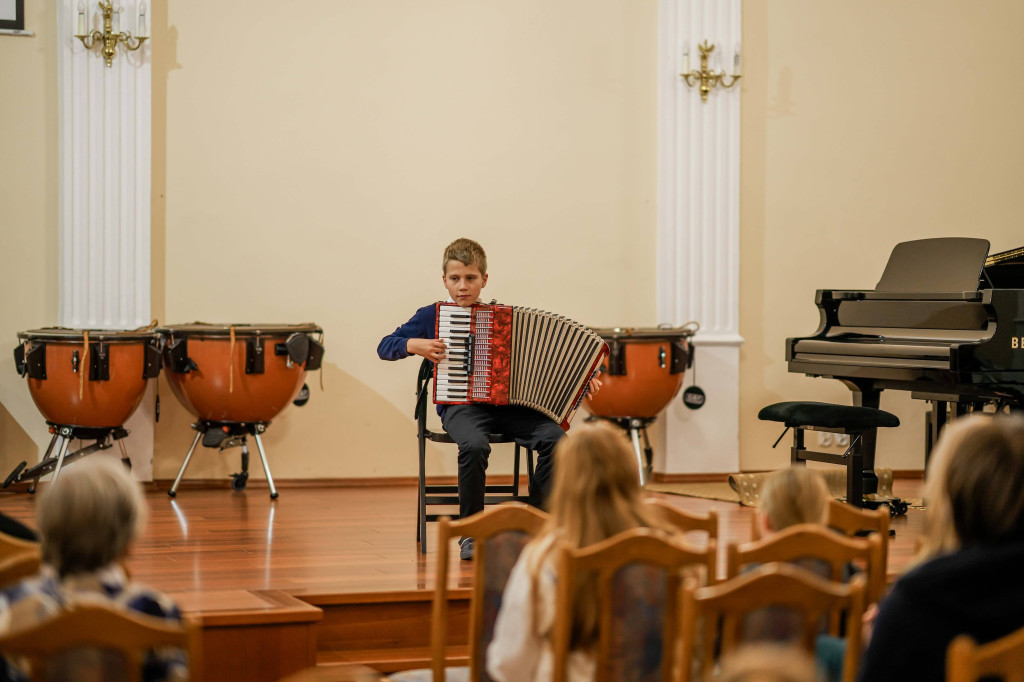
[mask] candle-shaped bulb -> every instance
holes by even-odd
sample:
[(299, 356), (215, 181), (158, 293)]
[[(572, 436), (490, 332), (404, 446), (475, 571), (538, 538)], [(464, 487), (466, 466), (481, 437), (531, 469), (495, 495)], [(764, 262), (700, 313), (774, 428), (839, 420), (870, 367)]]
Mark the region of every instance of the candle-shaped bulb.
[(78, 4), (78, 35), (84, 35), (86, 26), (85, 9), (84, 2), (80, 0)]
[(116, 34), (120, 32), (119, 24), (119, 20), (120, 8), (117, 6), (115, 6), (113, 11), (112, 24), (112, 32)]
[(146, 36), (146, 6), (144, 1), (140, 1), (139, 6), (139, 11), (137, 29), (137, 34), (140, 38)]
[(741, 52), (738, 46), (734, 55), (734, 75), (741, 74)]
[(690, 70), (689, 61), (689, 47), (688, 43), (684, 44), (683, 51), (683, 72), (688, 74)]

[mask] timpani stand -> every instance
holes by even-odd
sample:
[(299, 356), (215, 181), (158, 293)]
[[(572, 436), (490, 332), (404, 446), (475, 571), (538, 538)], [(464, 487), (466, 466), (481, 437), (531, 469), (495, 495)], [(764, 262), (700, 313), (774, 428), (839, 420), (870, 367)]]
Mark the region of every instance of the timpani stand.
[(602, 366), (598, 377), (603, 383), (598, 395), (586, 397), (586, 405), (592, 416), (614, 422), (628, 433), (636, 455), (641, 484), (645, 484), (650, 478), (653, 453), (647, 431), (658, 415), (678, 393), (682, 385), (685, 370), (692, 366), (693, 356), (691, 340), (698, 328), (695, 322), (680, 327), (636, 328), (598, 328), (594, 330), (604, 338), (610, 349), (606, 364)]

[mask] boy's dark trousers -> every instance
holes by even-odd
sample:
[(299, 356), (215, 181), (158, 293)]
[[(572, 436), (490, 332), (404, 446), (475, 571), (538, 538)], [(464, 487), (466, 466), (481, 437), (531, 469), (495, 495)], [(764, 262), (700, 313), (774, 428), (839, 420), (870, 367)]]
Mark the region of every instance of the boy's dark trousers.
[(553, 449), (565, 433), (554, 421), (537, 411), (521, 406), (472, 405), (456, 405), (447, 408), (442, 420), (444, 429), (458, 445), (458, 485), (460, 505), (460, 518), (465, 518), (484, 509), (486, 470), (491, 449), (487, 434), (502, 434), (512, 437), (520, 446), (534, 450), (538, 454), (531, 489), (530, 503), (539, 508), (545, 503), (550, 483)]

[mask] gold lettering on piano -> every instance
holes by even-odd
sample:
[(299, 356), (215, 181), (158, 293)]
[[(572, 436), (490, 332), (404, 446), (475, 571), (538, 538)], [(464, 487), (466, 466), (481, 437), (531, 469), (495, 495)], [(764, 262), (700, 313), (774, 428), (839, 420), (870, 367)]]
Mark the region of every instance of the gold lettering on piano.
[(1018, 349), (1024, 346), (1024, 338), (1013, 336), (1011, 342), (1011, 349)]

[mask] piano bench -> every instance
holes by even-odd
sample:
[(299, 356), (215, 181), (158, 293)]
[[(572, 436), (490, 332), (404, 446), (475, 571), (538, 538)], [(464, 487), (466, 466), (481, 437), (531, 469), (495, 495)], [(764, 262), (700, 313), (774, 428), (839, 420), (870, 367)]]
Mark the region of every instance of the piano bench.
[[(899, 427), (899, 419), (891, 413), (874, 408), (807, 401), (790, 401), (772, 404), (763, 408), (758, 415), (759, 420), (780, 422), (794, 430), (794, 440), (790, 459), (793, 465), (816, 461), (845, 466), (847, 470), (846, 483), (847, 502), (858, 507), (865, 507), (863, 494), (877, 492), (877, 478), (874, 472), (874, 462), (865, 467), (863, 447), (865, 438), (870, 437), (873, 441), (877, 428)], [(850, 435), (850, 445), (843, 454), (813, 451), (805, 448), (804, 430), (822, 431)], [(787, 431), (783, 432), (773, 447), (782, 439)]]

